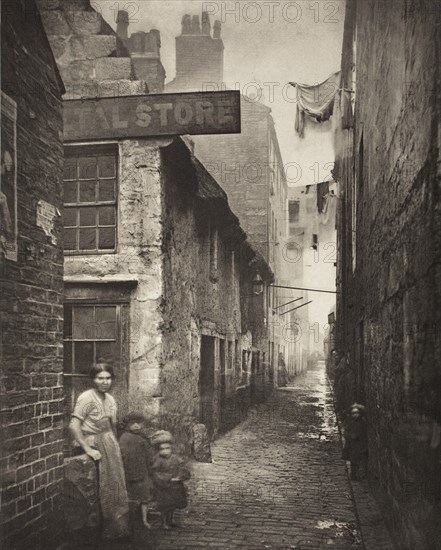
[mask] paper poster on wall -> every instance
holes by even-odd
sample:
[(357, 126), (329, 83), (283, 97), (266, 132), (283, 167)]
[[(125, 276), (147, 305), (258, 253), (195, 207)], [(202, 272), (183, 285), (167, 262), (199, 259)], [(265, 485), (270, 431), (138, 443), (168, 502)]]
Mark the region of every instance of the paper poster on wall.
[(2, 91), (1, 96), (1, 172), (0, 195), (0, 253), (6, 260), (17, 261), (18, 254), (17, 241), (18, 228), (17, 213), (17, 162), (16, 139), (17, 106), (15, 101), (13, 100)]

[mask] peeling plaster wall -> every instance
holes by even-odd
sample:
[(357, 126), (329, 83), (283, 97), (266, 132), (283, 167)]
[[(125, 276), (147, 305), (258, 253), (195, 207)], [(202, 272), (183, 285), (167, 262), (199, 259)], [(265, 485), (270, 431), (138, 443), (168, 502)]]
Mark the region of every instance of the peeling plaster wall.
[[(162, 422), (173, 431), (183, 451), (190, 452), (191, 436), (191, 427), (199, 419), (199, 383), (201, 334), (224, 339), (234, 344), (237, 338), (241, 350), (241, 324), (239, 294), (239, 272), (237, 268), (233, 272), (230, 245), (220, 231), (218, 235), (218, 282), (210, 281), (210, 260), (209, 227), (213, 228), (216, 220), (209, 210), (213, 207), (194, 196), (184, 179), (180, 179), (165, 161), (162, 172), (164, 180), (164, 282), (165, 297), (163, 330), (162, 407)], [(219, 384), (220, 380), (219, 341), (215, 341), (215, 375), (214, 416), (215, 436), (220, 427), (221, 420)], [(226, 398), (234, 399), (235, 387), (232, 381), (234, 370), (228, 362), (228, 345), (226, 342)]]

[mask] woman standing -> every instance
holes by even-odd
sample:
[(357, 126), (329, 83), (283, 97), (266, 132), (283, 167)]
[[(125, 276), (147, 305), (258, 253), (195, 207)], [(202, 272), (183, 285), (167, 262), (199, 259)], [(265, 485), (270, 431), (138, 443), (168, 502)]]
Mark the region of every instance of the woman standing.
[(95, 387), (82, 393), (77, 400), (70, 424), (70, 430), (77, 445), (81, 447), (89, 457), (98, 462), (99, 468), (99, 488), (103, 523), (102, 538), (116, 538), (127, 537), (129, 533), (128, 519), (129, 515), (128, 501), (121, 452), (113, 431), (115, 427), (117, 407), (114, 399), (108, 392), (111, 387), (114, 376), (112, 367), (100, 359), (91, 370), (89, 375)]

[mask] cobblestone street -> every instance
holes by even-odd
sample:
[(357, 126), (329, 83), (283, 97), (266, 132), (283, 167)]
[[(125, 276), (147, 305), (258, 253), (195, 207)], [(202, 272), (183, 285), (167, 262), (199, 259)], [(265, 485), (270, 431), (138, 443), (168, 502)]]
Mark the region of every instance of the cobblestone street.
[[(197, 548), (217, 548), (225, 550), (244, 549), (313, 549), (332, 548), (349, 550), (363, 547), (357, 516), (344, 463), (341, 459), (341, 445), (332, 405), (332, 397), (325, 378), (324, 369), (319, 367), (295, 379), (295, 386), (279, 390), (271, 401), (254, 408), (240, 425), (213, 444), (213, 464), (193, 463), (193, 478), (189, 483), (190, 502), (188, 509), (177, 517), (178, 527), (168, 532), (161, 530), (156, 521), (154, 530), (148, 532), (140, 527), (136, 529), (134, 544), (137, 549), (172, 550), (193, 550)], [(366, 549), (391, 548), (383, 539), (378, 544), (366, 545)]]

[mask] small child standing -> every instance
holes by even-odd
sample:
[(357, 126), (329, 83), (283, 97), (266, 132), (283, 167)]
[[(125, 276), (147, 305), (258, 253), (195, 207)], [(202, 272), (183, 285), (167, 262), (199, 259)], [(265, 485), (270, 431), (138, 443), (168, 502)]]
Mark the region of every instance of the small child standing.
[(362, 466), (366, 475), (368, 451), (367, 427), (365, 417), (365, 406), (355, 403), (351, 406), (350, 417), (345, 426), (345, 444), (342, 458), (351, 462), (351, 480), (359, 480), (360, 472), (360, 466)]
[(183, 509), (187, 507), (187, 500), (186, 489), (182, 481), (190, 479), (190, 473), (182, 459), (177, 455), (173, 453), (173, 437), (169, 432), (160, 430), (152, 436), (152, 443), (157, 450), (152, 467), (152, 477), (156, 488), (157, 500), (157, 507), (161, 514), (162, 527), (167, 530), (174, 525), (173, 516), (175, 509)]
[(153, 485), (150, 472), (153, 454), (150, 444), (146, 438), (141, 435), (146, 421), (145, 417), (141, 413), (133, 412), (127, 415), (123, 421), (125, 430), (119, 441), (124, 466), (128, 496), (130, 501), (141, 507), (142, 516), (142, 520), (145, 527), (150, 528), (148, 520), (148, 510), (152, 500), (152, 493)]

